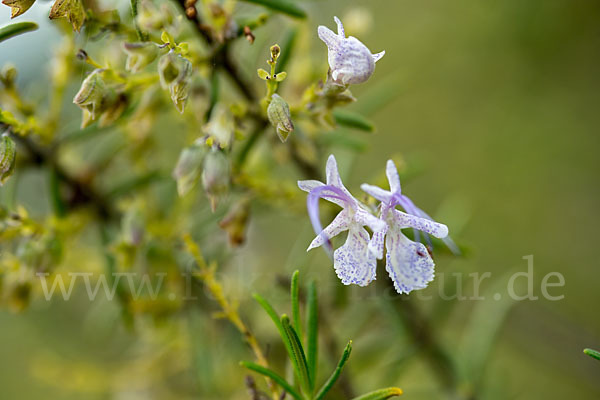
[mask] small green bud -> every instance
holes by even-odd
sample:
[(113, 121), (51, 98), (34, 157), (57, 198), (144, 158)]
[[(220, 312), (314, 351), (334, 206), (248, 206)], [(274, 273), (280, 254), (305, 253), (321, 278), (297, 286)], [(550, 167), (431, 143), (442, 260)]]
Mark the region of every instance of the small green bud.
[(11, 176), (14, 170), (16, 155), (16, 146), (13, 140), (7, 135), (3, 135), (0, 139), (0, 185), (3, 185), (7, 179)]
[(272, 60), (274, 63), (278, 58), (280, 54), (280, 49), (279, 45), (276, 44), (272, 46), (271, 47), (270, 49)]
[(84, 128), (94, 121), (101, 110), (103, 99), (107, 94), (107, 88), (105, 83), (101, 76), (103, 70), (99, 69), (96, 69), (85, 78), (79, 91), (74, 97), (73, 102), (75, 104), (83, 110), (84, 114), (81, 127)]
[(161, 86), (165, 89), (170, 89), (171, 98), (179, 112), (183, 113), (186, 100), (187, 100), (192, 73), (192, 63), (187, 59), (182, 57), (171, 50), (159, 59), (158, 65), (158, 69)]
[(33, 4), (36, 0), (2, 0), (2, 4), (6, 5), (11, 8), (11, 18), (14, 18), (26, 12)]
[(123, 45), (124, 50), (127, 55), (126, 66), (126, 70), (135, 73), (139, 71), (154, 61), (158, 54), (158, 49), (157, 45), (151, 42), (131, 43), (124, 42)]
[(172, 174), (177, 183), (177, 188), (179, 196), (183, 196), (191, 190), (199, 179), (203, 161), (206, 153), (206, 146), (200, 143), (196, 143), (191, 146), (184, 148), (181, 152), (177, 163)]
[(286, 141), (289, 135), (294, 129), (293, 123), (291, 119), (289, 107), (285, 100), (277, 94), (273, 94), (272, 98), (267, 110), (268, 119), (275, 128), (279, 137), (282, 142)]
[(56, 0), (51, 9), (49, 15), (49, 19), (67, 18), (72, 25), (75, 31), (79, 32), (86, 18), (86, 14), (83, 6), (81, 0)]
[(214, 148), (213, 150), (206, 155), (204, 162), (204, 168), (202, 174), (202, 181), (203, 187), (210, 200), (212, 211), (216, 209), (217, 203), (220, 197), (224, 195), (228, 192), (230, 179), (230, 172), (229, 161), (223, 152)]

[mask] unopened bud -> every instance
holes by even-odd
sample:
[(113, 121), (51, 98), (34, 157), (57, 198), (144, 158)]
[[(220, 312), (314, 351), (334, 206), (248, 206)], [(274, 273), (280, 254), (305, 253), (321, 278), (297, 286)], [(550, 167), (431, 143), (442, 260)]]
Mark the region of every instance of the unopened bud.
[(233, 138), (235, 130), (235, 123), (234, 118), (228, 107), (227, 107), (222, 103), (218, 103), (211, 114), (210, 120), (204, 127), (204, 129), (210, 136), (221, 148), (225, 148), (229, 147)]
[(191, 190), (199, 179), (203, 160), (206, 153), (206, 147), (202, 144), (194, 144), (194, 145), (184, 148), (181, 152), (177, 163), (172, 174), (177, 183), (177, 188), (179, 196), (183, 196)]
[(276, 61), (280, 54), (280, 49), (279, 45), (275, 44), (276, 45), (271, 46), (270, 50), (272, 59), (272, 61)]
[(186, 100), (187, 100), (189, 89), (191, 83), (192, 65), (190, 61), (182, 57), (171, 50), (168, 53), (161, 57), (158, 63), (158, 69), (161, 86), (165, 89), (170, 89), (171, 98), (179, 112), (183, 113)]
[(7, 135), (3, 135), (0, 139), (0, 185), (4, 184), (7, 179), (11, 176), (14, 170), (16, 155), (16, 146), (13, 140)]
[(140, 2), (137, 20), (138, 23), (141, 28), (148, 31), (158, 31), (172, 24), (175, 17), (170, 7), (166, 4), (162, 4), (160, 8), (155, 5), (151, 0), (144, 0)]
[(134, 73), (139, 71), (154, 61), (158, 54), (158, 49), (157, 45), (151, 42), (133, 43), (124, 42), (123, 45), (124, 50), (127, 55), (126, 66), (126, 70)]
[(204, 163), (204, 168), (202, 174), (202, 183), (205, 191), (208, 196), (211, 203), (211, 208), (214, 212), (219, 198), (227, 193), (229, 188), (230, 174), (229, 161), (223, 152), (219, 150), (213, 150), (207, 154)]
[(11, 8), (11, 18), (14, 18), (26, 12), (33, 4), (36, 0), (4, 0), (1, 2)]
[(291, 119), (289, 107), (283, 98), (276, 94), (272, 94), (272, 98), (267, 110), (268, 119), (275, 128), (279, 137), (282, 142), (286, 141), (289, 135), (294, 129), (293, 123)]
[(73, 103), (80, 107), (84, 112), (82, 123), (82, 128), (87, 126), (96, 119), (97, 115), (101, 109), (103, 99), (107, 93), (106, 85), (101, 76), (102, 69), (96, 69), (84, 80), (80, 89), (73, 99)]

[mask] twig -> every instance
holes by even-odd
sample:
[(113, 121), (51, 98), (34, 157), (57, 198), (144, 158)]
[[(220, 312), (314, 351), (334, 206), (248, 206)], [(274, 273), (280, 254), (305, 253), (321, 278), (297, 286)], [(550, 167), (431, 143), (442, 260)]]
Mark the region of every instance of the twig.
[[(235, 326), (242, 335), (254, 353), (258, 363), (262, 366), (268, 367), (268, 362), (256, 338), (250, 331), (244, 323), (238, 313), (236, 307), (232, 305), (224, 295), (222, 286), (215, 276), (215, 268), (207, 264), (198, 245), (193, 240), (189, 234), (185, 234), (183, 237), (187, 252), (195, 259), (199, 272), (193, 276), (202, 281), (220, 306), (224, 316)], [(275, 384), (271, 379), (267, 378), (266, 379), (274, 400), (279, 399), (279, 394)]]
[(86, 204), (91, 204), (95, 209), (102, 220), (114, 219), (117, 215), (103, 195), (98, 192), (89, 182), (84, 181), (72, 176), (58, 163), (53, 154), (42, 148), (28, 137), (14, 134), (11, 127), (5, 124), (0, 124), (0, 128), (7, 129), (13, 139), (18, 143), (30, 154), (31, 162), (35, 165), (47, 165), (54, 170), (57, 178), (71, 188), (72, 195), (67, 205), (72, 210)]

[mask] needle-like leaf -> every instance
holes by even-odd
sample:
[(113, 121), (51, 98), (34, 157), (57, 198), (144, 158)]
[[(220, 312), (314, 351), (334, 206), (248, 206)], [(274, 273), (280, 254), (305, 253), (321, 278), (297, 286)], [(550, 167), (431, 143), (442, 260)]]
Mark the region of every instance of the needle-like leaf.
[(282, 377), (275, 372), (267, 368), (257, 364), (250, 362), (242, 361), (240, 365), (246, 368), (268, 377), (270, 378), (279, 385), (289, 394), (296, 400), (303, 400), (303, 397)]
[(323, 399), (325, 395), (326, 395), (336, 382), (340, 375), (344, 366), (348, 359), (350, 355), (352, 348), (352, 341), (349, 341), (347, 345), (344, 350), (343, 354), (335, 370), (316, 395), (315, 400), (319, 400)]

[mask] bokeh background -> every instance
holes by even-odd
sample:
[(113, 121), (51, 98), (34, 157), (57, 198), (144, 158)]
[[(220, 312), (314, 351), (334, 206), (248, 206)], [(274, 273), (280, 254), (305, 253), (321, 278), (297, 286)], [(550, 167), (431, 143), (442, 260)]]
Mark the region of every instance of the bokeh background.
[[(388, 157), (405, 160), (403, 190), (423, 209), (448, 225), (455, 240), (466, 249), (464, 258), (443, 254), (436, 258), (438, 278), (424, 292), (431, 300), (414, 295), (409, 304), (427, 317), (434, 336), (461, 366), (478, 357), (484, 358), (477, 387), (477, 399), (597, 399), (600, 395), (600, 364), (582, 353), (584, 347), (600, 347), (598, 232), (600, 221), (599, 202), (600, 4), (584, 0), (519, 1), (443, 0), (411, 1), (400, 0), (351, 1), (302, 1), (310, 16), (300, 50), (322, 57), (322, 70), (326, 71), (326, 52), (315, 31), (319, 23), (334, 28), (333, 14), (345, 21), (347, 33), (357, 36), (375, 52), (386, 51), (369, 83), (352, 89), (359, 101), (350, 107), (370, 114), (378, 129), (373, 135), (351, 134), (363, 152), (335, 151), (347, 186), (357, 193), (360, 183), (377, 180)], [(23, 313), (0, 312), (0, 398), (13, 399), (193, 399), (247, 398), (238, 361), (252, 356), (226, 321), (213, 322), (206, 308), (191, 313), (185, 327), (169, 322), (132, 331), (124, 327), (114, 304), (100, 299), (90, 303), (80, 291), (76, 300), (35, 301)], [(245, 246), (237, 251), (221, 273), (230, 294), (239, 301), (242, 312), (263, 344), (278, 345), (275, 329), (250, 298), (253, 291), (271, 299), (280, 311), (289, 311), (286, 286), (278, 283), (298, 267), (304, 279), (317, 278), (322, 304), (327, 305), (328, 334), (336, 358), (349, 338), (355, 347), (346, 375), (358, 394), (383, 386), (401, 386), (407, 399), (446, 398), (439, 375), (391, 307), (382, 283), (388, 279), (384, 270), (378, 270), (378, 285), (367, 289), (342, 287), (324, 254), (303, 252), (313, 235), (305, 215), (257, 206)], [(46, 17), (51, 3), (39, 1), (21, 20), (37, 20), (42, 29), (0, 44), (0, 63), (13, 62), (20, 70), (19, 85), (28, 93), (43, 93), (50, 53), (59, 34)], [(526, 255), (534, 257), (534, 294), (541, 297), (540, 284), (546, 273), (561, 272), (566, 286), (549, 289), (552, 295), (565, 295), (562, 300), (504, 302), (509, 274), (527, 270)], [(278, 17), (256, 32), (257, 41), (251, 51), (239, 49), (249, 80), (262, 64), (269, 45), (279, 38), (289, 18)], [(450, 296), (460, 288), (467, 297), (473, 292), (468, 273), (492, 273), (481, 286), (485, 301), (440, 299), (440, 291)], [(290, 74), (303, 72), (302, 56), (297, 53), (290, 63)], [(0, 25), (8, 22), (9, 8), (0, 7)], [(323, 375), (336, 360), (323, 356)], [(21, 190), (36, 198), (35, 185)], [(74, 109), (72, 127), (79, 125), (79, 113)], [(503, 294), (503, 301), (493, 300), (494, 293)], [(467, 384), (458, 379), (458, 392)]]

